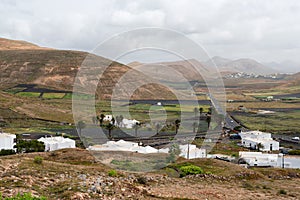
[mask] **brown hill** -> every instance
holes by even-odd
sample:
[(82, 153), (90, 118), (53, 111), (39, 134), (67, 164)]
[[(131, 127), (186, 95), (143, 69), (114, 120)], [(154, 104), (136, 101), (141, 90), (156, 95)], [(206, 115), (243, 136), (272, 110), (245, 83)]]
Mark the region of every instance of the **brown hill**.
[(0, 38), (0, 50), (24, 50), (29, 49), (31, 50), (36, 49), (40, 50), (44, 49), (48, 49), (50, 48), (40, 47), (37, 45), (24, 41), (17, 40), (13, 40), (2, 38)]
[(193, 81), (197, 80), (198, 81), (202, 81), (203, 79), (201, 75), (202, 73), (206, 73), (204, 74), (210, 73), (208, 68), (207, 68), (199, 62), (197, 60), (191, 59), (189, 60), (183, 60), (170, 62), (150, 63), (145, 63), (133, 62), (129, 64), (128, 65), (139, 71), (140, 71), (156, 79), (161, 81), (180, 82)]
[[(25, 42), (4, 40), (2, 39), (0, 54), (0, 89), (8, 88), (20, 84), (37, 84), (47, 88), (52, 88), (62, 90), (72, 91), (75, 78), (78, 71), (82, 64), (82, 62), (86, 60), (88, 53), (85, 52), (62, 50), (40, 49), (40, 47)], [(128, 73), (126, 85), (119, 90), (118, 91), (118, 97), (121, 98), (128, 94), (128, 88), (136, 87), (134, 85), (144, 85), (136, 90), (131, 98), (141, 99), (146, 98), (154, 98), (162, 99), (173, 98), (172, 92), (171, 92), (163, 86), (157, 84), (153, 84), (154, 80), (127, 66), (104, 58), (99, 56), (91, 55), (92, 61), (92, 67), (89, 68), (89, 73), (84, 77), (78, 77), (83, 81), (91, 84), (91, 80), (87, 81), (86, 79), (97, 78), (92, 74), (95, 74), (109, 66), (103, 74), (97, 88), (96, 94), (100, 98), (110, 98), (113, 90), (122, 76)], [(7, 41), (10, 41), (11, 47), (5, 48)]]

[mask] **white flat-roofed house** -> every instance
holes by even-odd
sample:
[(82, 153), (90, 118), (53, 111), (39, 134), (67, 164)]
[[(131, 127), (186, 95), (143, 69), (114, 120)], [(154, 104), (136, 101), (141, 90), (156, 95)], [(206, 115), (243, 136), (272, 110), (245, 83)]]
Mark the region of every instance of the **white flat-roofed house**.
[(239, 152), (239, 158), (244, 160), (249, 166), (253, 166), (270, 167), (277, 167), (278, 165), (278, 154), (267, 154), (260, 152)]
[(44, 143), (45, 147), (45, 151), (54, 151), (59, 149), (70, 148), (74, 148), (76, 147), (75, 142), (76, 141), (68, 138), (66, 138), (59, 136), (57, 137), (43, 137), (37, 140)]
[(258, 149), (261, 151), (270, 151), (279, 150), (279, 142), (272, 139), (274, 138), (271, 137), (271, 133), (266, 133), (259, 131), (251, 131), (247, 132), (241, 132), (240, 135), (242, 139), (242, 145), (245, 147), (254, 149)]
[(7, 150), (15, 150), (14, 146), (16, 145), (16, 135), (14, 134), (4, 133), (0, 133), (0, 150), (4, 149)]

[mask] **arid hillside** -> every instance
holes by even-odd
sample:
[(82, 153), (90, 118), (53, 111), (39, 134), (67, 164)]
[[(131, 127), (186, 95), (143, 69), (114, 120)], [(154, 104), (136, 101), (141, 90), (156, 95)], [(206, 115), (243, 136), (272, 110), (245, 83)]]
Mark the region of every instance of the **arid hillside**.
[[(87, 52), (60, 50), (56, 50), (41, 48), (35, 45), (26, 42), (1, 39), (0, 42), (0, 89), (6, 89), (21, 84), (36, 84), (43, 87), (59, 90), (72, 91), (75, 77), (83, 62), (86, 63)], [(158, 98), (162, 99), (167, 98), (173, 98), (172, 93), (164, 87), (155, 83), (151, 78), (125, 65), (94, 55), (89, 55), (90, 60), (88, 72), (78, 78), (84, 83), (82, 84), (98, 84), (96, 95), (100, 98), (110, 98), (113, 90), (123, 75), (127, 74), (126, 86), (122, 87), (118, 92), (119, 99), (128, 93), (127, 89), (136, 85), (141, 85), (142, 87), (136, 89), (132, 98)], [(99, 77), (96, 74), (103, 71), (103, 75)], [(100, 78), (100, 81), (92, 80), (97, 78)]]

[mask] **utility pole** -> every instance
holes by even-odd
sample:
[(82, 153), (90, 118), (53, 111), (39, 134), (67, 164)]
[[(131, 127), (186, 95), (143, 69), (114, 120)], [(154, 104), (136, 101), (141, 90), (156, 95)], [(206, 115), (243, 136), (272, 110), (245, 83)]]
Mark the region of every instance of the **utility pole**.
[(189, 146), (189, 142), (188, 140), (188, 144), (187, 155), (187, 159), (189, 159), (189, 148), (190, 150)]

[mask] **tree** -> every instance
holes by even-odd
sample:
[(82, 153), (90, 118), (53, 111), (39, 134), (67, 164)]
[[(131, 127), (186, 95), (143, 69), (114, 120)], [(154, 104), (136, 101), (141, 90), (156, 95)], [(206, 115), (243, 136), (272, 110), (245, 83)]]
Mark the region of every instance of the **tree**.
[(99, 123), (101, 127), (103, 125), (103, 121), (104, 121), (105, 116), (102, 112), (102, 114), (100, 114)]
[(133, 126), (133, 128), (135, 131), (135, 135), (136, 139), (138, 135), (138, 132), (137, 134), (139, 127), (140, 129), (140, 123), (136, 122)]
[(18, 153), (22, 153), (23, 152), (27, 153), (32, 152), (41, 152), (45, 151), (45, 147), (44, 143), (36, 140), (32, 140), (28, 141), (24, 140), (19, 140), (17, 144), (13, 147), (16, 148)]
[(208, 110), (207, 114), (211, 114), (212, 112), (212, 108), (211, 105), (208, 109)]
[(173, 143), (175, 144), (172, 144), (168, 151), (169, 155), (166, 159), (168, 163), (174, 163), (176, 161), (176, 157), (180, 155), (181, 151), (179, 145), (177, 143)]
[(195, 118), (196, 118), (198, 110), (196, 106), (193, 111), (194, 111)]
[(175, 122), (175, 132), (177, 135), (178, 131), (178, 130), (180, 126), (181, 121), (178, 119), (176, 119)]
[(208, 115), (207, 114), (206, 121), (208, 125), (208, 129), (209, 129), (211, 121), (211, 117), (212, 116)]
[(259, 152), (261, 148), (262, 150), (264, 147), (265, 146), (261, 143), (258, 143), (257, 145), (257, 149)]
[(200, 118), (203, 112), (203, 107), (201, 107), (199, 108)]
[(160, 123), (158, 121), (158, 124), (157, 122), (155, 126), (156, 130), (156, 134), (158, 134), (161, 128), (162, 127)]
[(115, 121), (116, 121), (114, 117), (112, 117), (111, 122), (114, 126), (115, 125)]
[(197, 126), (198, 128), (198, 123), (196, 122), (194, 122), (193, 125), (193, 133), (197, 132), (196, 131)]
[(79, 121), (77, 124), (77, 128), (80, 136), (81, 136), (81, 130), (85, 128), (86, 126), (86, 125), (83, 121)]
[(92, 119), (93, 124), (97, 124), (97, 117), (93, 116)]
[(109, 134), (107, 135), (109, 135), (109, 139), (112, 140), (112, 130), (116, 127), (111, 123), (110, 123), (106, 126), (106, 130), (107, 129)]

